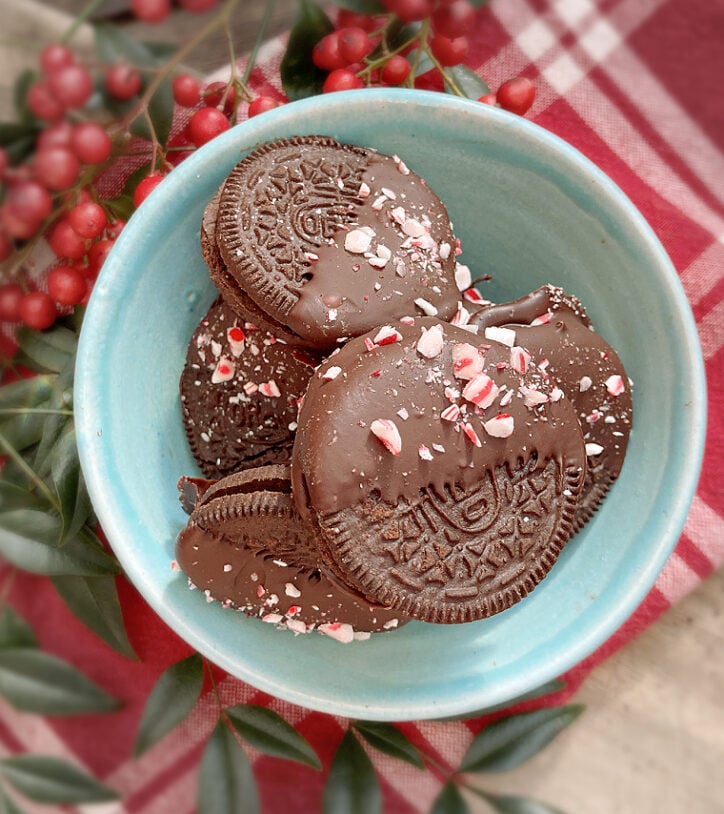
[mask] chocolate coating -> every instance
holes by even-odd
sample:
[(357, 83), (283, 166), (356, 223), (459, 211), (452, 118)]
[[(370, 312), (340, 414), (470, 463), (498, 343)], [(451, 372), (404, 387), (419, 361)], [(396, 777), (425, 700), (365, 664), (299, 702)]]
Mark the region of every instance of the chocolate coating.
[[(398, 607), (412, 617), (433, 622), (463, 622), (496, 613), (521, 598), (543, 577), (570, 535), (577, 499), (585, 472), (585, 453), (579, 425), (569, 401), (561, 399), (531, 359), (524, 374), (513, 371), (512, 360), (518, 349), (478, 338), (461, 328), (424, 318), (394, 326), (400, 339), (383, 345), (374, 342), (377, 331), (351, 341), (321, 365), (311, 380), (301, 410), (292, 466), (294, 493), (300, 512), (320, 525), (323, 559), (328, 568), (371, 600)], [(503, 426), (513, 430), (508, 437), (495, 437)], [(483, 384), (492, 400), (479, 399)]]
[(623, 465), (633, 420), (631, 385), (622, 362), (608, 342), (595, 332), (579, 300), (552, 286), (544, 286), (519, 300), (482, 309), (470, 320), (482, 329), (489, 326), (514, 327), (519, 341), (538, 359), (549, 358), (548, 372), (557, 382), (574, 406), (582, 428), (587, 451), (587, 475), (575, 517), (575, 530), (579, 529), (591, 518), (620, 472)]
[[(459, 295), (455, 281), (455, 240), (446, 210), (432, 190), (399, 160), (359, 147), (344, 145), (324, 135), (286, 139), (262, 146), (237, 165), (223, 185), (216, 224), (216, 242), (228, 276), (275, 323), (281, 323), (313, 347), (330, 350), (341, 340), (364, 333), (379, 323), (434, 308), (443, 320), (453, 316)], [(227, 298), (229, 279), (222, 281)]]
[(245, 467), (267, 463), (286, 462), (290, 460), (297, 414), (297, 402), (303, 393), (317, 361), (306, 352), (301, 353), (242, 320), (220, 298), (211, 307), (194, 332), (188, 348), (185, 366), (180, 381), (180, 392), (185, 429), (194, 458), (206, 476), (216, 478)]
[(199, 492), (197, 505), (177, 541), (176, 550), (177, 562), (192, 584), (206, 593), (207, 597), (296, 632), (305, 632), (317, 628), (340, 641), (349, 641), (355, 633), (394, 629), (406, 621), (398, 612), (375, 606), (315, 568), (309, 553), (313, 550), (309, 527), (302, 523), (291, 501), (288, 467), (270, 466), (230, 476)]

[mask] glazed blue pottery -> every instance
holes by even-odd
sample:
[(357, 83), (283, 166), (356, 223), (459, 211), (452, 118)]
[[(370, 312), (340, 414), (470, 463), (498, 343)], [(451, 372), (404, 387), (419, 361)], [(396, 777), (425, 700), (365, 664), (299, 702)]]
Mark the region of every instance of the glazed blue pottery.
[[(285, 105), (233, 128), (193, 154), (168, 176), (131, 218), (102, 269), (87, 312), (77, 360), (75, 408), (82, 465), (98, 517), (126, 573), (154, 610), (188, 643), (235, 676), (271, 694), (306, 707), (345, 716), (384, 720), (435, 718), (465, 714), (513, 700), (567, 671), (610, 637), (645, 597), (678, 539), (696, 483), (701, 461), (705, 419), (705, 387), (701, 355), (690, 309), (670, 261), (643, 217), (615, 184), (571, 146), (532, 123), (495, 108), (443, 94), (393, 89), (329, 94)], [(198, 474), (182, 428), (178, 383), (189, 338), (216, 294), (198, 248), (202, 209), (234, 165), (260, 142), (301, 134), (323, 134), (399, 156), (431, 185), (447, 206), (473, 277), (492, 276), (481, 292), (494, 302), (514, 299), (549, 281), (582, 299), (597, 330), (617, 349), (634, 384), (634, 427), (623, 472), (595, 517), (567, 546), (546, 580), (521, 603), (489, 619), (463, 625), (443, 626), (414, 622), (396, 631), (345, 645), (315, 633), (297, 636), (207, 601), (172, 566), (175, 538), (186, 521), (175, 487), (181, 474)]]

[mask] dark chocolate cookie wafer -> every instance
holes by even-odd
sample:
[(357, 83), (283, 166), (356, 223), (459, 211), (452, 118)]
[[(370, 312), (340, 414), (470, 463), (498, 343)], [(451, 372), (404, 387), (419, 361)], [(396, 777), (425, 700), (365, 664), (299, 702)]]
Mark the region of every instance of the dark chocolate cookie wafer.
[(423, 621), (449, 623), (470, 621), (497, 613), (521, 599), (546, 575), (569, 537), (585, 470), (585, 453), (581, 430), (571, 405), (521, 347), (479, 338), (459, 327), (424, 318), (382, 328), (350, 342), (320, 366), (312, 378), (301, 409), (292, 465), (294, 494), (301, 513), (319, 525), (322, 558), (331, 572), (370, 599)]
[(587, 455), (587, 474), (575, 518), (576, 530), (583, 526), (592, 516), (620, 473), (623, 464), (633, 420), (633, 408), (630, 383), (623, 364), (615, 351), (593, 328), (579, 300), (552, 286), (544, 286), (519, 300), (482, 309), (471, 321), (481, 329), (502, 327), (516, 330), (517, 341), (537, 359), (548, 359), (547, 372), (554, 378), (574, 406), (583, 431)]
[(271, 321), (268, 317), (245, 292), (241, 290), (235, 280), (228, 272), (219, 251), (216, 241), (216, 224), (222, 186), (206, 206), (202, 219), (200, 238), (202, 254), (210, 272), (210, 276), (225, 302), (239, 317), (244, 322), (253, 324), (263, 331), (275, 336), (277, 340), (281, 340), (294, 347), (302, 347), (306, 344), (295, 334), (280, 323)]
[(188, 348), (185, 366), (180, 379), (180, 393), (185, 429), (194, 458), (205, 475), (216, 478), (243, 468), (262, 464), (289, 461), (296, 423), (297, 403), (318, 360), (306, 351), (295, 350), (250, 323), (244, 323), (220, 298), (211, 307), (194, 332)]
[(298, 633), (317, 629), (341, 642), (364, 637), (364, 633), (394, 629), (406, 621), (397, 611), (375, 606), (315, 568), (308, 555), (313, 547), (307, 526), (302, 523), (291, 500), (288, 467), (271, 466), (227, 477), (201, 492), (198, 504), (177, 541), (176, 552), (178, 565), (193, 585), (223, 604), (261, 617), (263, 621), (286, 627)]
[(223, 264), (223, 275), (213, 266), (212, 277), (229, 304), (236, 309), (237, 295), (230, 284), (233, 279), (240, 298), (247, 294), (275, 325), (286, 327), (311, 346), (328, 350), (346, 338), (364, 333), (378, 323), (410, 314), (436, 314), (448, 320), (455, 312), (459, 294), (455, 281), (456, 243), (445, 207), (431, 189), (399, 159), (356, 146), (343, 145), (325, 135), (285, 139), (261, 146), (237, 165), (223, 185), (216, 223), (216, 241)]

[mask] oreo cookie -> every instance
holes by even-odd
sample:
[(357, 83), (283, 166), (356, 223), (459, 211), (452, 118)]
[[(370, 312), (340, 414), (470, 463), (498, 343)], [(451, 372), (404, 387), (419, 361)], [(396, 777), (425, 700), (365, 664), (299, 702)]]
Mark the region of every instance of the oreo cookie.
[(630, 382), (619, 356), (606, 340), (596, 333), (581, 302), (558, 287), (547, 285), (513, 302), (483, 308), (471, 318), (471, 324), (477, 325), (484, 334), (487, 329), (514, 329), (518, 341), (537, 359), (547, 359), (546, 372), (555, 379), (575, 408), (583, 432), (587, 455), (587, 474), (575, 518), (575, 530), (579, 529), (592, 517), (621, 471), (633, 422), (633, 406)]
[(383, 327), (351, 341), (323, 363), (312, 378), (302, 404), (292, 463), (294, 496), (301, 515), (319, 532), (320, 555), (325, 566), (339, 579), (374, 602), (390, 606), (415, 619), (439, 623), (467, 622), (497, 613), (519, 601), (545, 577), (572, 532), (578, 497), (585, 478), (586, 458), (582, 432), (571, 404), (509, 332), (500, 336), (510, 344), (478, 337), (461, 327), (424, 317)]
[(350, 337), (364, 333), (376, 325), (409, 314), (435, 314), (446, 320), (454, 315), (460, 294), (455, 282), (456, 242), (446, 209), (434, 192), (397, 157), (390, 157), (368, 149), (342, 144), (327, 136), (307, 136), (276, 141), (256, 149), (236, 166), (222, 186), (215, 225), (215, 240), (221, 262), (209, 263), (212, 278), (230, 306), (244, 314), (250, 299), (272, 325), (293, 333), (304, 345), (328, 351)]
[[(229, 476), (213, 484), (191, 482), (192, 489), (197, 487), (195, 505), (186, 527), (179, 536), (176, 547), (176, 561), (193, 585), (206, 593), (207, 597), (281, 627), (286, 627), (297, 633), (317, 630), (343, 642), (365, 637), (369, 632), (395, 629), (406, 621), (398, 612), (372, 605), (362, 597), (315, 568), (313, 553), (316, 547), (309, 527), (304, 524), (294, 508), (288, 467), (268, 466)], [(185, 482), (180, 484), (182, 495), (190, 484)]]
[(206, 477), (219, 478), (236, 470), (268, 463), (282, 463), (290, 460), (297, 414), (297, 404), (319, 359), (305, 351), (295, 350), (251, 323), (242, 321), (220, 298), (216, 300), (195, 330), (188, 347), (185, 366), (180, 379), (180, 395), (184, 424), (192, 454)]

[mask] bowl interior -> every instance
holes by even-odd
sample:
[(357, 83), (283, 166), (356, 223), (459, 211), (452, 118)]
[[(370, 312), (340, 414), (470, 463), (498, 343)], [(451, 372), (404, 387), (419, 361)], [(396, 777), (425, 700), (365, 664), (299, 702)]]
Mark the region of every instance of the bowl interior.
[[(284, 106), (233, 129), (190, 157), (165, 180), (128, 224), (103, 268), (87, 313), (78, 357), (76, 403), (81, 459), (96, 510), (111, 543), (132, 581), (166, 622), (197, 649), (236, 676), (281, 698), (323, 711), (355, 717), (397, 720), (454, 716), (513, 699), (567, 670), (604, 641), (629, 615), (647, 592), (677, 539), (697, 481), (704, 427), (703, 370), (693, 320), (674, 270), (650, 229), (620, 190), (571, 147), (529, 122), (489, 107), (439, 94), (386, 90), (332, 94)], [(188, 591), (185, 578), (171, 569), (175, 537), (186, 521), (175, 492), (179, 476), (198, 472), (185, 440), (178, 398), (178, 381), (190, 336), (215, 294), (199, 250), (199, 225), (204, 206), (234, 164), (260, 141), (309, 133), (325, 134), (400, 156), (436, 190), (448, 208), (473, 276), (492, 275), (480, 290), (492, 300), (514, 299), (549, 281), (582, 298), (598, 330), (619, 352), (635, 385), (634, 429), (622, 475), (593, 521), (569, 543), (550, 575), (525, 601), (490, 620), (450, 627), (413, 623), (396, 632), (345, 646), (319, 635), (296, 636), (206, 602), (202, 593)]]

